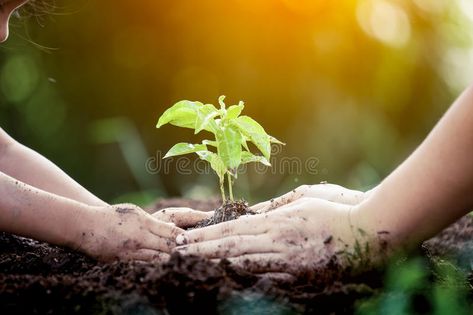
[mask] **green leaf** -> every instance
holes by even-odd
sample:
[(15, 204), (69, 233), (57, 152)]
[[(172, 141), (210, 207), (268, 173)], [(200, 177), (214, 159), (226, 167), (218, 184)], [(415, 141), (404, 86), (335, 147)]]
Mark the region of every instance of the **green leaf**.
[(217, 147), (217, 142), (215, 141), (208, 140), (204, 140), (203, 139), (202, 144), (207, 145), (214, 146), (212, 147)]
[(270, 142), (273, 143), (281, 145), (286, 145), (286, 143), (282, 142), (276, 138), (272, 136), (268, 136), (270, 137)]
[(243, 151), (241, 157), (241, 164), (244, 164), (254, 162), (261, 163), (267, 166), (271, 166), (270, 162), (264, 157), (262, 156), (258, 156), (251, 153), (252, 152)]
[(227, 169), (231, 169), (236, 168), (240, 165), (242, 148), (241, 147), (242, 140), (242, 136), (239, 130), (233, 126), (229, 125), (217, 130), (216, 134), (217, 148), (217, 152)]
[(194, 129), (196, 125), (197, 115), (198, 109), (204, 105), (200, 102), (195, 102), (184, 100), (177, 103), (170, 108), (165, 111), (159, 119), (156, 127), (159, 128), (163, 125), (168, 123), (180, 127), (189, 128)]
[(210, 163), (211, 168), (215, 171), (220, 180), (220, 183), (224, 181), (225, 174), (227, 170), (223, 162), (218, 155), (212, 152), (208, 151), (198, 151), (200, 152), (196, 152), (201, 159), (206, 161)]
[(238, 105), (234, 105), (230, 106), (227, 110), (227, 113), (225, 119), (228, 120), (234, 119), (238, 117), (241, 113), (244, 108), (244, 104), (241, 100), (240, 103)]
[(174, 145), (166, 154), (164, 157), (165, 158), (192, 153), (202, 151), (206, 151), (207, 149), (206, 145), (202, 144), (177, 143), (179, 144)]
[(249, 152), (250, 150), (247, 143), (248, 139), (244, 136), (242, 138), (242, 146), (243, 146), (245, 150)]
[(233, 120), (233, 123), (238, 127), (242, 134), (246, 136), (261, 152), (268, 161), (270, 159), (271, 147), (270, 138), (261, 125), (253, 119), (248, 116), (241, 116)]
[(220, 114), (218, 110), (216, 109), (214, 105), (210, 104), (205, 104), (207, 105), (203, 105), (197, 109), (197, 113), (195, 125), (195, 134), (196, 134), (205, 129), (209, 131), (214, 132), (216, 128), (216, 124), (214, 120), (212, 119), (214, 118)]
[(225, 105), (224, 100), (226, 97), (225, 95), (221, 95), (218, 99), (219, 104), (221, 108), (221, 110), (225, 110), (226, 106)]

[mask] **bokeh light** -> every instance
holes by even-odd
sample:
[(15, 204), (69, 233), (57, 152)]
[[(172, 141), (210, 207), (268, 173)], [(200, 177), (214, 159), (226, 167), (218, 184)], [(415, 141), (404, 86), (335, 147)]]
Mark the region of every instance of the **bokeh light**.
[(357, 12), (358, 20), (363, 29), (366, 33), (384, 43), (397, 47), (402, 47), (409, 41), (411, 34), (411, 28), (409, 18), (402, 8), (389, 1), (377, 0), (367, 0), (360, 3)]

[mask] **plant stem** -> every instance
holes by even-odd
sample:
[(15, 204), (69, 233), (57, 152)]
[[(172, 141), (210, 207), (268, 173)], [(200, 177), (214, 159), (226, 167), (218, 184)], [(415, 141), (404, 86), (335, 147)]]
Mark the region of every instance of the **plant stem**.
[(222, 203), (225, 203), (226, 199), (224, 188), (224, 181), (220, 181), (220, 188), (222, 199)]
[(232, 201), (234, 200), (233, 196), (232, 187), (232, 183), (231, 176), (228, 172), (227, 174), (228, 186), (230, 198), (231, 202)]

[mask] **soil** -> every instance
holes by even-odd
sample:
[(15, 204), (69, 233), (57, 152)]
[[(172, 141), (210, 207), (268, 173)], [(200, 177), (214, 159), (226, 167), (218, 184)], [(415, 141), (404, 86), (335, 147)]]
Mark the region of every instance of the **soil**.
[[(352, 313), (357, 301), (371, 296), (382, 288), (383, 270), (373, 270), (354, 277), (340, 274), (329, 269), (323, 274), (308, 274), (297, 279), (287, 279), (255, 274), (231, 266), (225, 261), (214, 263), (199, 257), (174, 254), (168, 263), (116, 262), (107, 264), (99, 263), (79, 253), (22, 237), (0, 233), (0, 314), (179, 314), (183, 313), (204, 314), (295, 314), (301, 313), (336, 314)], [(464, 253), (471, 252), (473, 245), (473, 217), (466, 216), (423, 245), (421, 252), (428, 260), (440, 257), (453, 259), (466, 268), (471, 269), (471, 257)], [(150, 212), (171, 206), (183, 206), (212, 211), (219, 204), (217, 200), (207, 202), (176, 199), (159, 201), (149, 209)]]
[(227, 201), (216, 209), (213, 216), (210, 218), (202, 221), (197, 224), (194, 228), (198, 228), (216, 224), (236, 219), (243, 215), (252, 215), (257, 213), (251, 211), (246, 201), (237, 201), (233, 202)]

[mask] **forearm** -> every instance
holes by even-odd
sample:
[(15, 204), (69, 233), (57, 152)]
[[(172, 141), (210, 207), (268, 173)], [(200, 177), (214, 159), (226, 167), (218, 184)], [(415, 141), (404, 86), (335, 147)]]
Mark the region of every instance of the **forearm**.
[[(103, 206), (107, 205), (106, 203), (88, 191), (50, 161), (36, 152), (18, 143), (12, 139), (9, 145), (6, 145), (0, 154), (0, 171), (21, 181), (30, 185), (57, 195), (72, 199), (93, 206)], [(0, 128), (0, 137), (9, 137)]]
[(453, 222), (473, 208), (473, 90), (470, 88), (457, 100), (418, 149), (374, 190), (365, 201), (355, 208), (354, 217), (357, 225), (370, 229), (375, 233), (381, 231), (386, 231), (390, 233), (393, 246), (411, 246), (434, 235), (444, 227)]
[(48, 242), (59, 245), (73, 246), (80, 237), (80, 222), (83, 222), (86, 215), (95, 209), (92, 207), (66, 198), (54, 195), (23, 183), (5, 174), (0, 172), (0, 231), (3, 231)]

